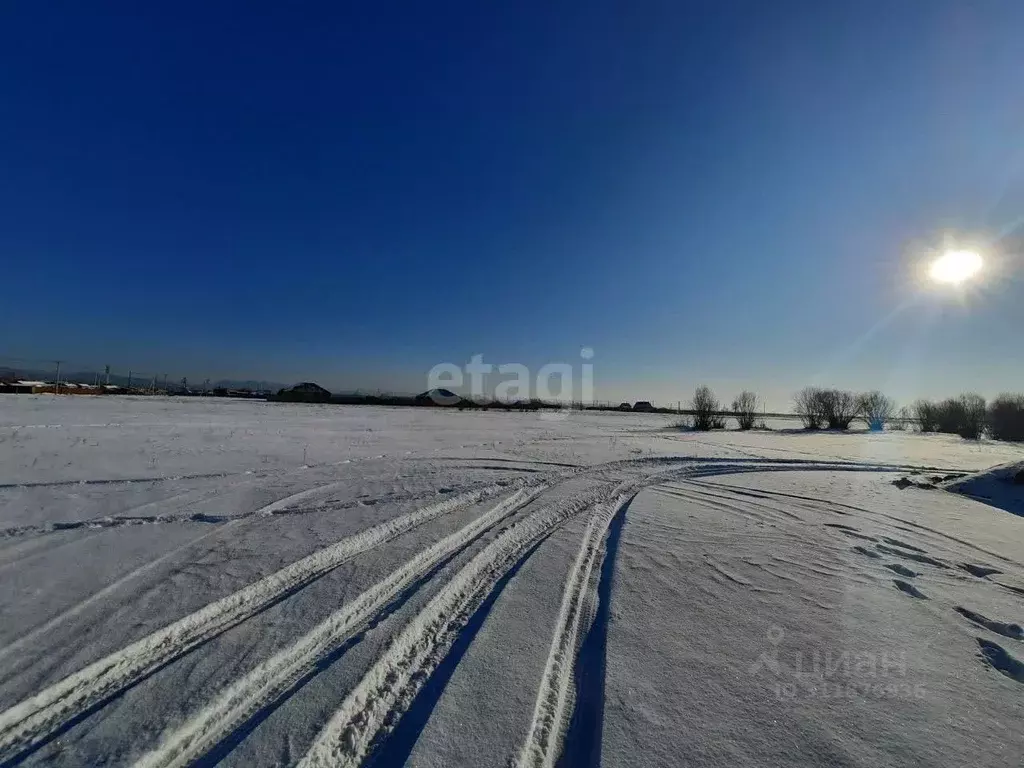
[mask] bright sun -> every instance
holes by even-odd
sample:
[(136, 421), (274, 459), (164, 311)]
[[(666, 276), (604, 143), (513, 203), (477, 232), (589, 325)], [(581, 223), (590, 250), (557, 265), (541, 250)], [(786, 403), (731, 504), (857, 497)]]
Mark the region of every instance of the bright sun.
[(979, 272), (983, 264), (981, 256), (977, 252), (966, 250), (951, 250), (944, 253), (933, 262), (929, 269), (929, 274), (932, 280), (943, 283), (952, 284), (959, 284), (969, 279)]

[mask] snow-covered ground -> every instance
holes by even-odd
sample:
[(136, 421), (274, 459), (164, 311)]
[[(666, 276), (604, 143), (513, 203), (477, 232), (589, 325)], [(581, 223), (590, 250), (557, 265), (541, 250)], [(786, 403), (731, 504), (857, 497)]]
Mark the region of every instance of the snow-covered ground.
[(1024, 519), (1016, 492), (1000, 474), (968, 475), (1024, 459), (1024, 449), (999, 443), (905, 433), (803, 434), (784, 421), (772, 432), (692, 434), (671, 429), (672, 417), (640, 414), (574, 413), (564, 420), (531, 414), (291, 405), (241, 401), (2, 396), (0, 414), (0, 765), (477, 766), (1004, 766), (1024, 763)]

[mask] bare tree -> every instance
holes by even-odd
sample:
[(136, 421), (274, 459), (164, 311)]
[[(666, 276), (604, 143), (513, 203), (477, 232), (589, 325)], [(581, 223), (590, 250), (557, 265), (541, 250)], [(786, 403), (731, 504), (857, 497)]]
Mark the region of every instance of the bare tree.
[(936, 432), (938, 427), (938, 407), (935, 403), (922, 399), (915, 402), (912, 408), (914, 416), (918, 423), (919, 431), (923, 433)]
[(902, 431), (906, 430), (908, 425), (913, 419), (911, 408), (905, 405), (900, 407), (896, 415), (890, 422), (890, 429), (898, 431)]
[(936, 431), (951, 434), (957, 434), (965, 418), (965, 414), (963, 406), (957, 398), (948, 398), (936, 404)]
[(891, 421), (896, 409), (896, 405), (894, 401), (878, 390), (858, 395), (858, 407), (859, 415), (865, 422), (870, 429), (880, 431)]
[(957, 399), (964, 415), (956, 433), (967, 439), (980, 439), (985, 430), (987, 423), (987, 410), (985, 397), (974, 393), (967, 393), (960, 395)]
[(732, 410), (741, 430), (748, 430), (753, 429), (757, 415), (758, 400), (757, 395), (753, 392), (744, 390), (734, 400), (732, 404)]
[(852, 392), (834, 389), (820, 391), (821, 409), (826, 423), (829, 429), (846, 430), (859, 413), (859, 406), (858, 399)]
[(705, 431), (713, 429), (719, 429), (724, 427), (724, 420), (720, 415), (720, 402), (709, 387), (701, 385), (696, 389), (690, 407), (693, 417), (693, 429), (701, 431)]
[(794, 411), (800, 418), (805, 428), (810, 429), (820, 429), (826, 422), (826, 417), (823, 406), (823, 397), (824, 391), (816, 387), (806, 387), (794, 396)]
[(968, 439), (979, 439), (986, 427), (986, 401), (982, 396), (971, 393), (966, 393), (957, 397), (944, 400), (934, 405), (935, 413), (935, 430), (943, 433), (956, 434)]
[(1004, 394), (998, 396), (989, 406), (988, 419), (992, 437), (1002, 440), (1015, 441), (1024, 441), (1024, 394)]

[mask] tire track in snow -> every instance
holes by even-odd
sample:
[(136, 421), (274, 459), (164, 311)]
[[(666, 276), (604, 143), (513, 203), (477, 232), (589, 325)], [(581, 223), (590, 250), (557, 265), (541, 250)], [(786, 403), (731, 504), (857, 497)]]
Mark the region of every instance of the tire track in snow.
[[(113, 593), (122, 586), (138, 576), (142, 575), (181, 552), (206, 539), (222, 533), (245, 519), (252, 517), (262, 517), (281, 514), (296, 504), (347, 485), (344, 481), (319, 486), (286, 496), (249, 513), (225, 519), (226, 523), (217, 529), (201, 535), (142, 565), (128, 573), (19, 638), (0, 650), (0, 662), (14, 651), (68, 619), (80, 613), (91, 605)], [(161, 503), (160, 501), (145, 502), (141, 507)], [(172, 499), (195, 492), (191, 491), (170, 498)], [(206, 492), (210, 499), (217, 494)]]
[[(318, 507), (293, 506), (297, 502), (307, 500), (309, 496), (295, 497), (308, 493), (319, 495), (335, 488), (348, 486), (352, 483), (333, 483), (286, 497), (287, 505), (281, 507), (279, 501), (256, 510), (234, 514), (214, 514), (198, 512), (161, 513), (154, 515), (122, 514), (87, 519), (79, 521), (58, 521), (17, 527), (0, 530), (0, 538), (10, 538), (29, 535), (38, 535), (71, 530), (98, 530), (131, 526), (177, 523), (194, 523), (218, 525), (235, 522), (254, 517), (265, 517), (281, 515), (301, 515), (323, 511), (338, 511), (381, 503), (396, 503), (419, 500), (440, 493), (437, 489), (418, 493), (394, 494), (376, 499), (358, 498), (332, 504), (329, 510)], [(223, 492), (215, 490), (193, 503), (202, 503), (215, 498)], [(488, 487), (492, 484), (477, 483), (478, 487)], [(150, 502), (143, 506), (157, 505), (163, 502)], [(476, 490), (471, 485), (464, 490)]]
[[(96, 708), (161, 667), (314, 581), (353, 557), (382, 544), (423, 523), (508, 490), (507, 486), (498, 485), (457, 496), (381, 523), (311, 554), (93, 663), (0, 714), (0, 761), (4, 761), (36, 747), (91, 712)], [(345, 483), (321, 486), (292, 495), (261, 508), (261, 514), (268, 515)]]
[[(565, 732), (573, 713), (572, 700), (576, 657), (589, 622), (596, 610), (592, 573), (606, 555), (602, 544), (606, 532), (618, 513), (636, 494), (635, 490), (597, 510), (589, 523), (575, 564), (567, 582), (557, 625), (538, 693), (533, 719), (516, 765), (520, 768), (555, 768), (561, 756)], [(724, 490), (733, 490), (732, 486), (724, 486), (707, 482), (693, 482), (698, 477), (720, 473), (712, 466), (695, 467), (684, 473), (683, 482), (693, 484), (693, 489), (672, 488), (682, 498), (715, 506), (707, 497), (735, 501), (731, 496), (712, 492), (696, 486), (710, 486)], [(794, 469), (841, 469), (830, 462), (822, 462), (809, 465), (801, 462)], [(745, 463), (727, 468), (722, 474), (739, 474), (751, 471)], [(799, 516), (755, 502), (755, 506), (802, 521)], [(769, 459), (770, 472), (784, 469)], [(722, 571), (729, 579), (746, 584), (750, 584)]]
[(680, 485), (667, 485), (651, 488), (653, 493), (701, 505), (719, 512), (726, 512), (734, 515), (745, 521), (756, 521), (760, 523), (765, 523), (776, 520), (780, 517), (788, 517), (801, 520), (796, 516), (778, 509), (754, 503), (745, 504), (745, 502), (734, 497), (713, 494), (692, 488), (687, 488)]
[[(202, 522), (206, 523), (227, 522), (249, 516), (277, 514), (297, 503), (352, 483), (338, 482), (321, 485), (290, 495), (248, 513), (235, 516), (180, 513), (141, 515), (140, 511), (148, 508), (170, 505), (185, 497), (194, 496), (189, 504), (202, 504), (223, 495), (226, 491), (239, 489), (248, 485), (255, 485), (263, 481), (280, 479), (263, 476), (246, 476), (238, 481), (208, 489), (191, 489), (163, 498), (155, 499), (131, 506), (114, 515), (75, 521), (56, 521), (11, 527), (0, 530), (0, 538), (11, 538), (34, 534), (44, 534), (69, 530), (86, 529), (92, 530), (129, 525), (172, 522)], [(169, 480), (194, 479), (207, 476), (192, 475), (162, 479)], [(122, 481), (102, 481), (103, 485)], [(226, 473), (212, 477), (227, 477)], [(99, 480), (87, 484), (100, 484)], [(142, 481), (124, 481), (128, 483)], [(77, 486), (83, 482), (74, 482)]]
[(616, 470), (633, 471), (675, 465), (619, 485), (613, 489), (583, 494), (550, 509), (540, 511), (512, 526), (460, 570), (391, 643), (385, 653), (349, 694), (298, 764), (300, 768), (360, 765), (390, 733), (413, 702), (419, 690), (441, 662), (484, 600), (521, 556), (559, 526), (583, 510), (617, 495), (633, 496), (645, 485), (656, 484), (677, 476), (690, 477), (776, 469), (796, 469), (820, 463), (807, 461), (785, 462), (781, 460), (730, 460), (715, 462), (696, 461), (688, 457), (666, 456), (614, 461), (570, 471), (564, 477), (607, 473)]
[[(237, 477), (236, 481), (209, 488), (193, 488), (166, 497), (143, 502), (126, 508), (115, 515), (91, 518), (79, 521), (56, 521), (9, 527), (0, 530), (0, 539), (80, 529), (95, 529), (153, 523), (180, 522), (219, 523), (259, 514), (280, 514), (284, 508), (277, 506), (280, 502), (286, 502), (286, 507), (316, 495), (341, 487), (351, 486), (351, 482), (339, 482), (323, 485), (288, 496), (261, 509), (239, 515), (195, 515), (183, 513), (144, 515), (139, 511), (152, 507), (162, 507), (188, 496), (196, 497), (190, 504), (203, 503), (221, 496), (227, 491), (268, 482), (279, 482), (314, 469), (349, 464), (363, 459), (350, 459), (325, 465), (303, 466), (295, 470), (258, 472), (249, 471), (241, 472), (194, 474), (150, 478), (59, 481), (50, 483), (22, 483), (0, 484), (0, 490), (90, 485), (137, 484), (141, 485), (172, 481)], [(366, 479), (365, 475), (360, 477), (361, 481)]]
[[(347, 483), (331, 483), (290, 495), (248, 513), (223, 518), (225, 522), (219, 527), (190, 540), (125, 574), (101, 589), (0, 649), (0, 662), (16, 650), (65, 621), (81, 613), (91, 605), (114, 593), (124, 585), (193, 546), (209, 538), (220, 535), (248, 518), (298, 513), (292, 505), (345, 486)], [(388, 498), (387, 502), (418, 500), (433, 494), (419, 494), (396, 498)], [(336, 508), (345, 509), (358, 505), (354, 502), (344, 504)], [(168, 517), (157, 522), (170, 521)], [(147, 502), (148, 506), (159, 502)], [(7, 567), (4, 563), (0, 568)]]
[(573, 685), (576, 656), (582, 640), (582, 634), (593, 615), (595, 594), (591, 590), (591, 579), (594, 568), (604, 556), (603, 540), (613, 519), (635, 496), (638, 489), (631, 489), (619, 494), (609, 502), (598, 506), (589, 522), (578, 554), (566, 584), (558, 621), (540, 685), (532, 722), (518, 761), (520, 768), (553, 768), (560, 752), (562, 736), (572, 711)]
[(136, 764), (137, 768), (168, 768), (172, 766), (186, 766), (206, 754), (232, 733), (307, 679), (321, 660), (330, 655), (391, 604), (396, 598), (483, 534), (535, 499), (546, 487), (541, 486), (518, 491), (469, 524), (423, 551), (362, 593), (300, 639), (256, 667), (217, 696), (215, 700), (174, 732), (166, 736), (158, 748), (145, 756)]
[(11, 553), (6, 550), (0, 551), (0, 558), (10, 554), (15, 555), (0, 562), (0, 571), (17, 566), (24, 567), (25, 562), (51, 554), (58, 550), (84, 542), (100, 534), (100, 530), (93, 530), (74, 538), (68, 538), (62, 541), (56, 541), (48, 546), (45, 540), (41, 545), (39, 539), (32, 539), (30, 544), (26, 546), (27, 551), (13, 548)]
[[(141, 510), (151, 507), (170, 505), (179, 500), (191, 496), (196, 497), (188, 503), (202, 503), (224, 493), (224, 487), (210, 489), (190, 489), (165, 498), (148, 501), (130, 507), (114, 515), (80, 521), (56, 521), (16, 526), (0, 529), (0, 539), (12, 538), (34, 534), (41, 534), (81, 528), (94, 529), (104, 527), (111, 527), (111, 523), (120, 520), (132, 521), (157, 520), (161, 515), (148, 516), (136, 514)], [(228, 488), (233, 488), (242, 483), (229, 485)]]
[[(231, 470), (226, 471), (199, 473), (185, 473), (170, 475), (144, 477), (77, 479), (46, 481), (22, 481), (0, 482), (0, 490), (19, 488), (42, 488), (47, 487), (123, 485), (199, 479), (212, 479), (239, 476), (248, 476), (254, 474), (254, 470)], [(387, 453), (373, 455), (357, 456), (338, 461), (310, 465), (304, 464), (284, 472), (285, 475), (316, 468), (334, 467), (377, 460), (387, 458)], [(61, 425), (27, 425), (27, 427), (50, 428), (60, 428)], [(269, 474), (278, 474), (272, 470)]]
[(0, 490), (20, 488), (39, 488), (73, 486), (84, 486), (157, 483), (161, 482), (200, 479), (215, 479), (244, 474), (240, 472), (213, 472), (211, 473), (196, 473), (150, 477), (117, 478), (107, 479), (89, 479), (25, 482), (8, 482), (0, 483)]
[(0, 650), (0, 662), (12, 653), (41, 636), (51, 631), (61, 623), (81, 613), (91, 605), (108, 596), (133, 579), (149, 571), (188, 548), (224, 530), (224, 528), (218, 528), (192, 539), (122, 576), (98, 591), (15, 640)]
[[(16, 705), (0, 715), (0, 761), (17, 760), (66, 729), (127, 688), (168, 663), (327, 573), (349, 558), (385, 542), (419, 524), (494, 494), (475, 491), (388, 521), (321, 550), (114, 653)], [(594, 475), (617, 469), (634, 470), (682, 464), (647, 477), (678, 473), (693, 477), (754, 471), (792, 470), (819, 463), (807, 461), (785, 462), (781, 460), (695, 460), (690, 457), (666, 456), (613, 462), (571, 469), (562, 476)], [(422, 675), (406, 679), (405, 701), (383, 713), (372, 730), (364, 721), (357, 730), (367, 737), (364, 744), (352, 743), (356, 749), (369, 747), (387, 718), (391, 726), (438, 660), (436, 656), (417, 660)], [(571, 516), (602, 499), (599, 493), (593, 500), (575, 499), (550, 511), (557, 520), (544, 522), (544, 531), (529, 538), (535, 544)], [(461, 585), (446, 586), (444, 593), (456, 608), (475, 609), (487, 591), (464, 581)], [(423, 626), (432, 638), (426, 645), (443, 656), (467, 618), (461, 615), (462, 624)], [(346, 484), (341, 482), (304, 491), (261, 508), (260, 514), (273, 515), (312, 496)], [(489, 550), (504, 563), (494, 578), (479, 576), (488, 569), (479, 564), (477, 576), (492, 587), (516, 559), (499, 551)], [(831, 469), (863, 469), (857, 465), (825, 465)], [(520, 542), (514, 549), (520, 556), (530, 548)], [(493, 493), (512, 488), (515, 484), (493, 487)], [(522, 521), (514, 526), (521, 535), (526, 529)]]
[(513, 524), (466, 564), (450, 580), (392, 641), (388, 648), (349, 694), (322, 730), (298, 765), (302, 768), (321, 768), (360, 765), (376, 743), (386, 736), (414, 700), (418, 691), (445, 657), (465, 626), (498, 583), (524, 554), (558, 527), (574, 516), (613, 495), (635, 491), (636, 485), (628, 491), (622, 486), (604, 486), (542, 509)]

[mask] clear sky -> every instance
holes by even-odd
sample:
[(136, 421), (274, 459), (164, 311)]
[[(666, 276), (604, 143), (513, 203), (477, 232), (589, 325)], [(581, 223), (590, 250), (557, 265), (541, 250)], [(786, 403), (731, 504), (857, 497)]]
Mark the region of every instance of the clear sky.
[[(1024, 2), (926, 0), (637, 2), (91, 3), (4, 2), (0, 10), (0, 243), (4, 288), (0, 357), (64, 359), (182, 375), (318, 381), (332, 387), (418, 391), (435, 362), (465, 363), (474, 353), (493, 363), (579, 363), (580, 347), (592, 347), (598, 399), (686, 400), (696, 384), (709, 382), (725, 398), (752, 386), (778, 409), (805, 383), (885, 389), (897, 399), (1024, 388), (1024, 292), (1015, 226), (1024, 209)], [(915, 253), (939, 243), (944, 232), (982, 242), (1002, 259), (1002, 269), (961, 296), (918, 286), (908, 274)]]

